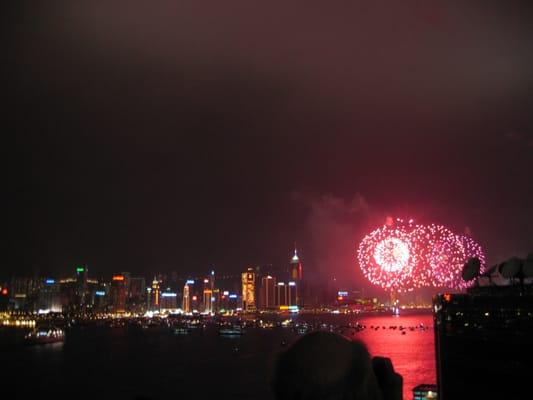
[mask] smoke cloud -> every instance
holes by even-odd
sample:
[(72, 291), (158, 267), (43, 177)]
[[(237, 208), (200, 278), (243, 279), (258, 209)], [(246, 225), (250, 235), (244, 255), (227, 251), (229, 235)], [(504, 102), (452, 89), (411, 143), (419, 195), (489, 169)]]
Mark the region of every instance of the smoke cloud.
[(305, 224), (305, 239), (307, 247), (313, 251), (305, 256), (308, 261), (305, 266), (311, 270), (316, 279), (330, 279), (335, 277), (341, 286), (352, 287), (369, 287), (368, 283), (360, 271), (356, 259), (356, 248), (359, 242), (371, 227), (384, 222), (383, 218), (384, 214), (372, 208), (365, 197), (359, 192), (348, 198), (338, 197), (332, 194), (316, 195), (306, 195), (298, 192), (293, 194), (293, 199), (306, 207), (308, 212)]

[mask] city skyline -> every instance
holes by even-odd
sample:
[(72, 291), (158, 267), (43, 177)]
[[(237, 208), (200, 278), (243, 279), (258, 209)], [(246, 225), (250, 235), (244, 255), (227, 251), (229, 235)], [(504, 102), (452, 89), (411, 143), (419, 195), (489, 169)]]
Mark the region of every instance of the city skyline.
[[(50, 276), (33, 277), (13, 276), (7, 284), (0, 282), (0, 311), (46, 314), (51, 313), (65, 313), (80, 315), (100, 315), (110, 313), (117, 315), (132, 314), (178, 312), (188, 314), (197, 313), (217, 315), (232, 312), (254, 313), (258, 310), (281, 311), (304, 309), (305, 298), (309, 295), (303, 279), (303, 264), (295, 247), (293, 255), (288, 263), (290, 266), (283, 271), (276, 271), (255, 266), (246, 268), (239, 276), (217, 275), (214, 269), (200, 278), (183, 278), (174, 274), (170, 277), (155, 273), (152, 281), (125, 271), (113, 273), (110, 277), (95, 279), (91, 277), (87, 265), (75, 265), (68, 276), (56, 278)], [(332, 303), (336, 295), (332, 292), (330, 295)], [(241, 291), (238, 284), (242, 284)]]
[(0, 253), (0, 330), (5, 398), (208, 399), (305, 400), (362, 397), (389, 399), (529, 398), (531, 361), (526, 349), (533, 334), (533, 6), (532, 0), (417, 0), (254, 2), (247, 0), (210, 1), (79, 0), (50, 2), (10, 2), (2, 16), (2, 143), (5, 250)]
[[(250, 12), (248, 3), (237, 0), (233, 12), (218, 2), (203, 8), (191, 1), (149, 8), (135, 2), (125, 7), (120, 0), (111, 0), (105, 8), (86, 1), (26, 8), (18, 4), (6, 22), (5, 93), (11, 104), (6, 111), (7, 218), (7, 251), (1, 254), (2, 271), (31, 273), (37, 269), (60, 275), (71, 265), (83, 261), (108, 274), (116, 268), (139, 272), (148, 266), (158, 271), (199, 269), (211, 265), (237, 274), (243, 265), (259, 263), (283, 264), (288, 246), (295, 238), (305, 251), (309, 270), (355, 280), (362, 278), (354, 264), (354, 247), (368, 231), (390, 216), (446, 225), (456, 232), (469, 231), (486, 251), (489, 264), (513, 255), (524, 256), (533, 242), (531, 161), (533, 157), (532, 80), (530, 9), (513, 0), (514, 13), (502, 13), (500, 5), (474, 1), (467, 4), (406, 2), (360, 6), (355, 4), (322, 12), (322, 6), (264, 5), (261, 13)], [(299, 18), (280, 18), (288, 13)]]

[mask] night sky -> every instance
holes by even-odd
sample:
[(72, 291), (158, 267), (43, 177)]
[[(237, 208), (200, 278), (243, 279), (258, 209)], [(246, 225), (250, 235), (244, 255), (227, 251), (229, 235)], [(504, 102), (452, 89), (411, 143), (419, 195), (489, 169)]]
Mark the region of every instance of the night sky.
[(444, 224), (458, 232), (469, 231), (487, 252), (489, 264), (533, 251), (533, 12), (526, 1), (351, 1), (323, 2), (177, 1), (147, 2), (108, 0), (104, 1), (44, 2), (26, 7), (17, 2), (3, 17), (3, 98), (11, 104), (5, 109), (3, 144), (6, 251), (2, 251), (0, 279), (16, 274), (64, 275), (78, 263), (88, 263), (92, 275), (105, 276), (117, 271), (150, 274), (175, 270), (182, 274), (201, 275), (212, 268), (236, 274), (249, 264), (286, 266), (295, 240), (307, 269), (317, 277), (333, 274), (356, 283), (363, 279), (355, 263), (355, 247), (365, 233), (383, 223), (387, 215)]

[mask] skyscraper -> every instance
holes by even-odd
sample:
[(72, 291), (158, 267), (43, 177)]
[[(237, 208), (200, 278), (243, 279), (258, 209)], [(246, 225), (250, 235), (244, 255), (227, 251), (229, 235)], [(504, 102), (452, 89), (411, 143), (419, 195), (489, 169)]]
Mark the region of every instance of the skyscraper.
[(32, 311), (34, 307), (34, 300), (39, 289), (42, 285), (42, 282), (31, 278), (17, 278), (13, 277), (11, 281), (9, 296), (12, 310), (17, 310)]
[(151, 294), (150, 292), (151, 298), (150, 305), (152, 310), (158, 310), (160, 307), (160, 283), (161, 283), (155, 276), (154, 279), (152, 283)]
[(161, 293), (160, 308), (161, 311), (169, 311), (177, 309), (177, 294), (176, 292), (172, 292), (170, 288), (166, 288), (168, 289), (166, 290)]
[(295, 287), (296, 297), (295, 302), (298, 307), (303, 307), (304, 303), (304, 292), (303, 269), (303, 265), (298, 255), (297, 249), (295, 245), (294, 254), (290, 262), (290, 275), (291, 281), (295, 282)]
[(112, 278), (110, 289), (110, 304), (113, 312), (118, 313), (122, 313), (126, 311), (126, 300), (127, 296), (126, 277), (122, 274), (115, 274)]
[(40, 289), (37, 304), (37, 310), (47, 310), (51, 312), (61, 312), (62, 310), (60, 299), (59, 283), (54, 280), (49, 278), (44, 280), (44, 286)]
[(182, 309), (184, 313), (190, 313), (191, 311), (191, 291), (189, 285), (190, 280), (189, 282), (188, 280), (184, 286), (183, 291)]
[(130, 277), (129, 282), (127, 301), (127, 307), (129, 311), (139, 312), (144, 311), (145, 307), (145, 295), (146, 289), (145, 278), (141, 277)]
[(208, 277), (209, 285), (209, 289), (213, 291), (215, 288), (215, 272), (213, 269)]
[(214, 310), (212, 310), (213, 296), (213, 292), (210, 288), (205, 288), (203, 292), (203, 312), (206, 313), (210, 313)]
[(297, 283), (293, 281), (289, 281), (288, 283), (282, 282), (278, 282), (275, 288), (275, 293), (276, 305), (280, 310), (293, 309), (298, 309), (299, 307), (297, 303)]
[(255, 272), (253, 268), (249, 268), (241, 274), (242, 288), (242, 298), (243, 308), (242, 306), (244, 312), (252, 312), (256, 311), (255, 286), (256, 276)]
[(262, 277), (261, 281), (260, 300), (260, 308), (265, 310), (274, 309), (276, 306), (276, 278), (269, 275)]
[(212, 293), (211, 302), (211, 309), (213, 313), (218, 313), (220, 310), (220, 290), (216, 288), (215, 288)]
[(284, 282), (278, 282), (276, 286), (276, 305), (280, 307), (283, 306), (288, 306), (287, 299), (287, 291), (286, 286)]

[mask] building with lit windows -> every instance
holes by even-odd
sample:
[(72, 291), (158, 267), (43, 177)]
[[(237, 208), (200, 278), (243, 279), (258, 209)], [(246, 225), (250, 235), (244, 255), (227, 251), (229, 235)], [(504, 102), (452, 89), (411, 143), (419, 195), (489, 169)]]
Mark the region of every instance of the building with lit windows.
[(220, 293), (219, 310), (219, 311), (224, 312), (229, 310), (229, 296), (230, 292), (228, 291), (223, 291)]
[(298, 306), (297, 301), (297, 294), (298, 290), (297, 283), (293, 281), (287, 283), (283, 282), (278, 282), (276, 286), (276, 306), (282, 309), (288, 307), (293, 307)]
[(276, 278), (271, 276), (272, 275), (262, 276), (261, 282), (260, 297), (260, 308), (264, 310), (271, 310), (276, 308)]
[(296, 306), (300, 307), (300, 304), (297, 302), (300, 300), (298, 283), (293, 281), (289, 281), (286, 287), (287, 289), (287, 300), (288, 304), (287, 304), (289, 307)]
[(0, 284), (0, 311), (7, 311), (9, 303), (9, 290), (6, 284), (4, 284), (6, 283)]
[(38, 292), (42, 285), (42, 281), (38, 279), (14, 277), (11, 281), (9, 295), (10, 308), (13, 310), (30, 311), (34, 311), (34, 307)]
[(203, 292), (203, 306), (202, 308), (204, 313), (211, 313), (213, 308), (212, 306), (213, 302), (213, 292), (211, 289), (205, 288)]
[(296, 247), (294, 250), (294, 254), (290, 262), (290, 277), (291, 281), (295, 282), (294, 286), (296, 290), (295, 300), (295, 304), (299, 306), (299, 307), (303, 307), (304, 303), (304, 292), (303, 269), (303, 265), (298, 255)]
[(122, 274), (116, 274), (112, 276), (112, 281), (110, 287), (110, 302), (111, 310), (116, 313), (124, 313), (126, 310), (127, 286), (126, 277)]
[(40, 310), (52, 312), (62, 312), (62, 308), (60, 299), (60, 295), (59, 282), (57, 282), (53, 279), (48, 278), (44, 280), (44, 283), (41, 289), (40, 289), (37, 301), (37, 309)]
[(152, 280), (152, 285), (150, 295), (151, 296), (150, 307), (151, 310), (159, 310), (160, 306), (161, 291), (160, 288), (161, 281), (159, 281), (155, 276), (153, 282)]
[(211, 301), (212, 299), (211, 308), (213, 313), (218, 313), (220, 310), (220, 304), (221, 294), (219, 289), (215, 288), (213, 291)]
[(152, 304), (153, 299), (152, 296), (152, 289), (151, 287), (147, 287), (146, 290), (146, 308), (149, 312), (150, 311), (153, 309)]
[(75, 277), (76, 285), (76, 298), (77, 298), (76, 302), (77, 308), (84, 308), (89, 301), (88, 296), (88, 270), (87, 266), (80, 265), (76, 267), (76, 273)]
[(284, 306), (288, 305), (287, 302), (287, 292), (285, 282), (278, 282), (276, 286), (276, 306)]
[(95, 292), (94, 295), (94, 304), (93, 309), (98, 312), (103, 312), (107, 311), (109, 298), (108, 292), (108, 288), (109, 289), (107, 285), (101, 284)]
[(244, 312), (256, 312), (256, 299), (255, 295), (256, 285), (256, 274), (253, 268), (249, 268), (241, 274), (242, 290), (242, 308)]
[(145, 278), (141, 277), (130, 277), (129, 280), (128, 290), (127, 297), (127, 307), (128, 311), (137, 312), (141, 312), (145, 310), (145, 299), (146, 287)]
[(239, 310), (240, 308), (241, 310), (242, 302), (242, 297), (235, 293), (230, 293), (228, 296), (228, 302), (226, 310), (234, 312)]
[(184, 313), (189, 313), (192, 311), (191, 308), (191, 289), (189, 285), (189, 282), (195, 283), (193, 282), (195, 281), (187, 281), (183, 289), (182, 309)]
[(176, 310), (177, 308), (177, 293), (169, 290), (166, 290), (161, 293), (160, 304), (160, 308), (161, 312)]
[(216, 271), (212, 270), (207, 279), (208, 279), (208, 288), (212, 290), (216, 289), (215, 288), (215, 272)]
[(92, 309), (96, 300), (95, 293), (98, 289), (98, 281), (88, 278), (88, 267), (79, 265), (75, 269), (75, 273), (74, 277), (65, 278), (58, 281), (59, 287), (61, 305), (63, 312), (74, 312), (87, 311)]
[(199, 295), (195, 294), (194, 293), (191, 297), (191, 312), (198, 312), (200, 307), (200, 299)]

